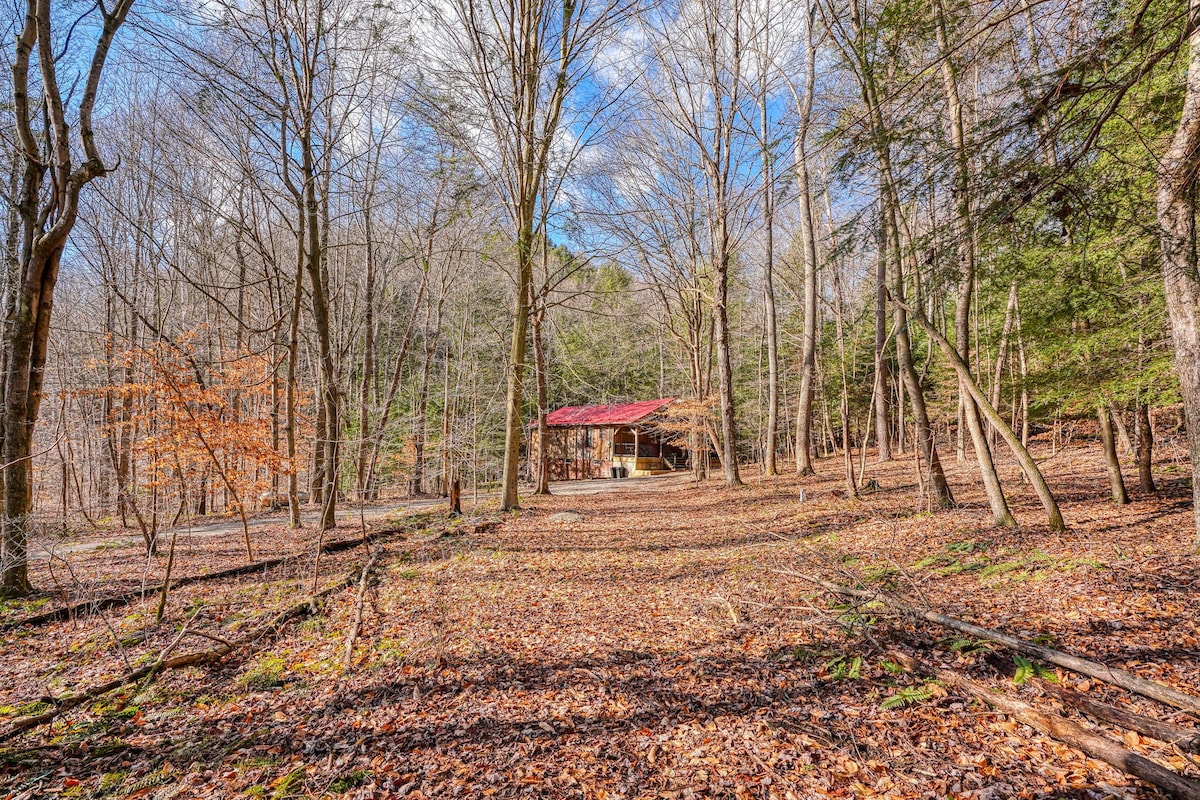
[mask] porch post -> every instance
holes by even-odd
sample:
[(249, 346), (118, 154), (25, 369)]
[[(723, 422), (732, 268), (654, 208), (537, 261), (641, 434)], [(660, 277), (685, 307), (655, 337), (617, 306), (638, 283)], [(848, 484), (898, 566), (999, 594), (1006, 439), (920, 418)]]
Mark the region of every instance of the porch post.
[(634, 433), (634, 444), (633, 465), (631, 473), (631, 478), (638, 468), (640, 428), (634, 425), (633, 429)]

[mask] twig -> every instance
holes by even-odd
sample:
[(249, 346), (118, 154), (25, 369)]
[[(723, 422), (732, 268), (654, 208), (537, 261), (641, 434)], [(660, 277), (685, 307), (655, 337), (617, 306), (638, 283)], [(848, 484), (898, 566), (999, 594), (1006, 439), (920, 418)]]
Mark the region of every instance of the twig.
[(159, 669), (187, 634), (191, 624), (202, 611), (202, 607), (198, 607), (185, 622), (179, 632), (169, 644), (163, 649), (138, 688), (117, 704), (117, 710), (123, 709), (129, 700), (144, 691), (153, 680)]
[(346, 640), (343, 661), (343, 671), (348, 671), (351, 667), (355, 643), (361, 629), (363, 616), (364, 603), (369, 581), (370, 574), (379, 556), (378, 549), (372, 555), (362, 570), (356, 602), (354, 619)]

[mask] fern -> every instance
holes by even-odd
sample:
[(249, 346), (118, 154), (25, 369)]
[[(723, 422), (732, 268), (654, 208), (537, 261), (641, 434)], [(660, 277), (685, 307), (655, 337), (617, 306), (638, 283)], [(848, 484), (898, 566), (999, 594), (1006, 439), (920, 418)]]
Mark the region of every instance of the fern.
[(879, 707), (883, 710), (894, 710), (922, 703), (933, 697), (934, 693), (930, 685), (926, 684), (921, 686), (904, 687), (895, 694), (882, 701)]
[(955, 652), (967, 655), (978, 652), (992, 651), (991, 645), (984, 641), (967, 638), (955, 638), (950, 644), (950, 649)]
[(1057, 677), (1054, 672), (1039, 662), (1015, 654), (1013, 657), (1016, 668), (1013, 678), (1013, 682), (1018, 685), (1024, 684), (1031, 678), (1038, 678), (1052, 682), (1057, 683)]
[(841, 680), (848, 679), (858, 680), (861, 676), (863, 661), (861, 656), (848, 657), (844, 655), (840, 655), (831, 660), (824, 665), (832, 680)]

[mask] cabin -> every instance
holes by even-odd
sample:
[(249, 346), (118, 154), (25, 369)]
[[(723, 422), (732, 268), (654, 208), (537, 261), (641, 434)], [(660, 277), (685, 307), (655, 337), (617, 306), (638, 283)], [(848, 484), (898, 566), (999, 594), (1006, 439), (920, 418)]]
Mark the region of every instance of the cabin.
[(546, 415), (549, 429), (548, 462), (551, 480), (564, 480), (630, 477), (663, 474), (691, 467), (688, 449), (675, 443), (676, 437), (659, 426), (663, 411), (674, 401), (671, 397), (622, 404), (577, 406), (560, 408)]

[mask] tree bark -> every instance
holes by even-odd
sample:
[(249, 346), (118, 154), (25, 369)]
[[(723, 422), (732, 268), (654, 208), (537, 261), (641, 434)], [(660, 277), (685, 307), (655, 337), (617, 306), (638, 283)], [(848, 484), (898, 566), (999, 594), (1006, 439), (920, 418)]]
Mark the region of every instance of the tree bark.
[[(1015, 320), (1015, 315), (1018, 299), (1017, 284), (1014, 280), (1010, 285), (1009, 294), (1002, 331), (993, 372), (993, 380), (991, 390), (991, 402), (994, 408), (1000, 408), (1004, 371), (1007, 363), (1010, 340)], [(989, 428), (988, 437), (989, 446), (994, 449), (996, 444), (996, 432), (995, 428)]]
[[(768, 370), (767, 423), (764, 435), (764, 474), (770, 477), (777, 474), (776, 456), (778, 431), (779, 391), (779, 368), (777, 318), (774, 284), (774, 233), (775, 193), (774, 154), (770, 146), (769, 125), (764, 74), (760, 78), (764, 83), (763, 95), (760, 99), (760, 122), (763, 147), (763, 206), (765, 237), (764, 286), (764, 307)], [(760, 66), (766, 73), (765, 64)]]
[[(3, 378), (4, 417), (2, 474), (4, 493), (3, 517), (0, 521), (0, 594), (16, 597), (32, 590), (27, 567), (27, 541), (32, 521), (32, 449), (34, 429), (38, 418), (54, 297), (63, 250), (78, 216), (80, 192), (91, 181), (107, 172), (95, 142), (92, 115), (102, 74), (113, 39), (127, 16), (132, 0), (119, 0), (110, 11), (102, 7), (103, 22), (91, 58), (78, 107), (77, 137), (83, 148), (83, 163), (73, 167), (72, 134), (56, 75), (61, 53), (56, 53), (49, 0), (27, 0), (22, 28), (18, 33), (12, 63), (12, 91), (17, 143), (23, 154), (19, 196), (15, 198), (20, 227), (15, 312), (4, 332), (3, 341), (8, 360)], [(31, 109), (29, 90), (31, 58), (35, 48), (40, 71), (41, 111)], [(45, 119), (45, 148), (41, 147), (30, 122), (36, 115)], [(48, 178), (51, 190), (45, 202), (41, 202), (43, 182)]]
[(1151, 493), (1158, 492), (1153, 475), (1153, 432), (1150, 421), (1148, 404), (1138, 402), (1137, 411), (1136, 452), (1139, 480), (1139, 488), (1142, 492)]
[(957, 76), (949, 47), (945, 11), (941, 2), (936, 0), (936, 37), (941, 57), (941, 70), (947, 105), (948, 124), (954, 160), (955, 208), (960, 270), (955, 309), (955, 351), (957, 357), (967, 369), (966, 374), (960, 373), (960, 392), (961, 416), (969, 430), (995, 525), (1003, 527), (1015, 527), (1016, 523), (1007, 505), (980, 417), (980, 410), (968, 385), (975, 386), (970, 373), (970, 310), (973, 297), (976, 267), (975, 234), (972, 216), (971, 169), (962, 101), (959, 93)]
[[(1196, 210), (1196, 175), (1200, 160), (1200, 26), (1189, 35), (1186, 85), (1182, 112), (1178, 128), (1160, 162), (1157, 178), (1157, 215), (1161, 245), (1166, 303), (1171, 324), (1176, 366), (1185, 413), (1193, 480), (1194, 547), (1200, 551), (1200, 275), (1197, 271)], [(1200, 12), (1200, 0), (1188, 0), (1188, 17), (1191, 22)]]
[(815, 87), (815, 57), (816, 45), (813, 30), (817, 14), (816, 2), (808, 1), (806, 18), (806, 70), (804, 94), (799, 106), (799, 122), (794, 149), (794, 170), (797, 182), (796, 190), (799, 204), (803, 260), (803, 316), (800, 383), (797, 417), (796, 450), (796, 470), (802, 476), (815, 474), (813, 463), (813, 402), (816, 379), (817, 256), (816, 245), (816, 228), (813, 215), (807, 147), (807, 140), (811, 121), (812, 97)]
[(1112, 499), (1117, 505), (1123, 505), (1129, 502), (1121, 471), (1109, 408), (1103, 403), (1099, 403), (1097, 409), (1098, 419), (1107, 470), (1110, 483)]
[[(543, 301), (532, 316), (534, 359), (537, 399), (537, 424), (536, 463), (533, 463), (534, 495), (549, 495), (549, 460), (548, 456), (549, 430), (547, 423), (548, 405), (548, 386), (543, 336), (543, 324), (546, 311)], [(531, 461), (535, 456), (531, 453)]]
[(359, 420), (356, 486), (359, 502), (365, 501), (370, 493), (367, 484), (370, 456), (370, 416), (371, 396), (375, 375), (375, 323), (374, 316), (375, 294), (375, 253), (371, 206), (373, 202), (373, 191), (367, 195), (363, 210), (363, 230), (365, 242), (365, 278), (364, 298), (365, 310), (363, 324), (363, 350), (362, 373), (360, 382), (358, 412)]
[(919, 378), (913, 363), (910, 338), (908, 333), (907, 314), (898, 304), (894, 310), (897, 333), (897, 359), (901, 377), (912, 407), (917, 448), (930, 481), (931, 495), (938, 508), (949, 508), (954, 506), (955, 502), (944, 473), (936, 447), (934, 432), (930, 423)]
[(995, 691), (957, 672), (945, 669), (935, 669), (932, 674), (939, 680), (962, 691), (980, 702), (991, 706), (1021, 722), (1094, 758), (1104, 761), (1122, 771), (1161, 789), (1177, 800), (1200, 800), (1200, 785), (1126, 748), (1123, 744), (1087, 729), (1059, 715), (1043, 712), (1024, 702)]

